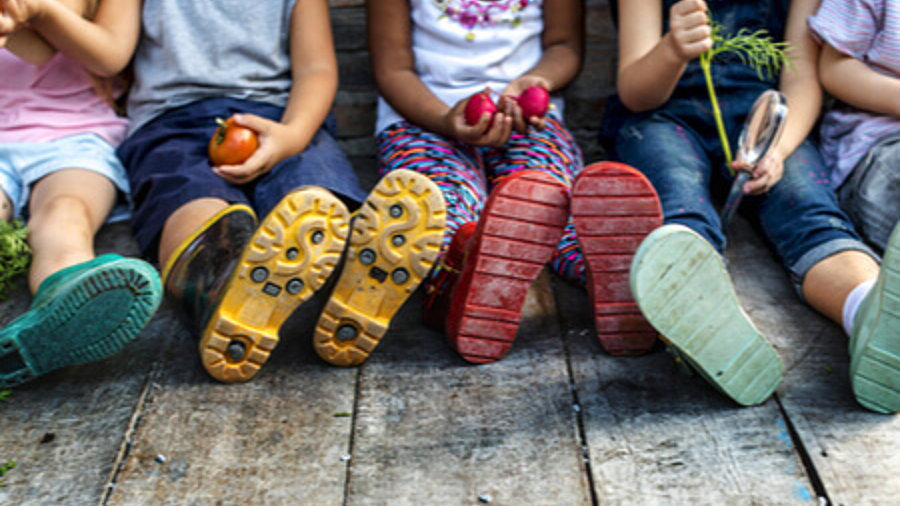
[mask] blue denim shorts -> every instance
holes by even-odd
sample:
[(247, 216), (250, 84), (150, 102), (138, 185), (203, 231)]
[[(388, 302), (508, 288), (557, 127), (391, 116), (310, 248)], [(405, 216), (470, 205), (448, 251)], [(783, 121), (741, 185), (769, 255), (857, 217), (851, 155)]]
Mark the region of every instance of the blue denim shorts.
[(366, 196), (351, 165), (325, 124), (316, 134), (302, 153), (284, 160), (253, 182), (241, 185), (231, 183), (212, 172), (208, 158), (208, 143), (216, 128), (215, 118), (226, 118), (236, 113), (250, 113), (276, 121), (280, 120), (284, 109), (270, 104), (226, 98), (217, 98), (195, 102), (165, 113), (144, 125), (130, 136), (119, 148), (118, 153), (128, 172), (134, 203), (132, 225), (137, 243), (146, 258), (154, 259), (161, 230), (168, 217), (182, 205), (201, 198), (218, 198), (231, 203), (241, 203), (251, 206), (260, 218), (266, 215), (287, 193), (300, 186), (311, 185), (323, 187), (333, 192), (354, 209)]
[(57, 171), (68, 169), (80, 169), (98, 173), (106, 177), (120, 190), (123, 197), (111, 214), (108, 221), (116, 221), (129, 218), (128, 206), (125, 202), (130, 188), (124, 168), (116, 156), (114, 148), (103, 138), (94, 134), (78, 134), (46, 142), (0, 143), (0, 188), (9, 198), (14, 208), (13, 217), (23, 217), (27, 215), (27, 205), (32, 185), (42, 178)]

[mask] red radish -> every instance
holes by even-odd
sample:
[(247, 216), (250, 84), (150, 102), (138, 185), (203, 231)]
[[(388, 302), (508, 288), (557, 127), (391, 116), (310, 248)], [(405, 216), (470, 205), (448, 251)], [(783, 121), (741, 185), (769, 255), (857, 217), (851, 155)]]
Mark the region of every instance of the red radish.
[(522, 111), (523, 117), (527, 120), (533, 117), (542, 118), (546, 113), (549, 107), (549, 100), (550, 96), (547, 90), (539, 86), (531, 86), (523, 91), (516, 99)]
[(465, 118), (468, 125), (476, 125), (485, 113), (489, 113), (492, 115), (498, 110), (497, 107), (486, 91), (475, 94), (469, 98), (465, 108)]

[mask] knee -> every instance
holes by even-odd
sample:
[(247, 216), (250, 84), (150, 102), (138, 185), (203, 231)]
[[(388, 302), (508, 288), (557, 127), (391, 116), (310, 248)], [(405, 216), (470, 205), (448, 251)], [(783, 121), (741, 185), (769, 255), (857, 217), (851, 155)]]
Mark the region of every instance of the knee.
[(84, 227), (88, 229), (92, 228), (92, 218), (89, 204), (76, 195), (60, 194), (44, 201), (38, 206), (34, 206), (30, 209), (31, 217), (29, 221), (32, 228), (39, 228), (43, 224), (64, 224), (68, 227)]

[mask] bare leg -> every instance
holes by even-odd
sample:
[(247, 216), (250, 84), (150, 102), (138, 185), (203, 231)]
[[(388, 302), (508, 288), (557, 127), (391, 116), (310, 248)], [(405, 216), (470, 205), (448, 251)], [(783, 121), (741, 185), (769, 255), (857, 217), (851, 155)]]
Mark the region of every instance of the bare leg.
[(851, 291), (862, 282), (877, 278), (879, 271), (879, 266), (873, 258), (861, 251), (851, 250), (842, 252), (826, 258), (813, 266), (807, 273), (802, 284), (802, 291), (805, 298), (810, 305), (835, 322), (842, 324), (842, 311), (844, 302)]
[(12, 219), (13, 207), (11, 201), (7, 195), (0, 189), (0, 220), (8, 221)]
[(164, 267), (169, 258), (184, 241), (210, 218), (229, 205), (226, 201), (214, 198), (202, 198), (184, 204), (171, 214), (164, 225), (161, 235), (158, 256), (160, 265)]
[(76, 169), (69, 169), (52, 173), (35, 183), (30, 200), (29, 243), (33, 251), (32, 263), (29, 275), (29, 285), (33, 294), (45, 278), (59, 270), (94, 258), (93, 238), (115, 203), (116, 189), (112, 182), (106, 177), (91, 171)]

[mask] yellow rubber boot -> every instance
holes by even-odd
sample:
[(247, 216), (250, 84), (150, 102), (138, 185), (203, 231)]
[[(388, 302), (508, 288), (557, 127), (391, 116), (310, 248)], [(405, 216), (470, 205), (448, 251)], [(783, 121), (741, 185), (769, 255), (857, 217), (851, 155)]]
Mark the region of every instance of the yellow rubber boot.
[(314, 333), (314, 346), (318, 354), (329, 363), (344, 366), (360, 364), (368, 357), (386, 332), (393, 317), (431, 269), (440, 249), (446, 215), (444, 200), (437, 186), (425, 176), (406, 169), (397, 169), (385, 175), (369, 195), (353, 221), (351, 236), (342, 273), (321, 315)]
[(303, 187), (289, 194), (263, 220), (246, 246), (231, 276), (221, 302), (211, 317), (201, 337), (199, 347), (202, 363), (211, 376), (223, 382), (238, 382), (250, 380), (266, 361), (278, 342), (280, 328), (297, 307), (308, 299), (326, 283), (342, 254), (349, 229), (349, 214), (345, 205), (329, 191), (319, 187)]

